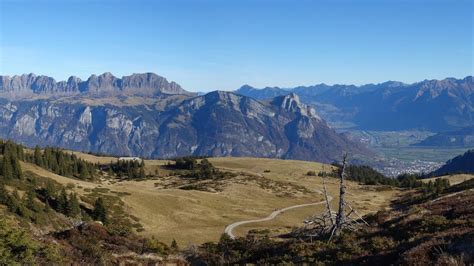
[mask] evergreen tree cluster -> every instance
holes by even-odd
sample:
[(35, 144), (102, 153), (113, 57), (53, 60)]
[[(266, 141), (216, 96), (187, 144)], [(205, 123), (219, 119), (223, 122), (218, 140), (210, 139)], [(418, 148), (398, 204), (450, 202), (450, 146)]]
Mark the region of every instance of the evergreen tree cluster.
[(418, 188), (423, 186), (423, 182), (419, 179), (422, 179), (422, 175), (418, 174), (410, 174), (407, 173), (397, 176), (398, 186), (404, 188)]
[(225, 173), (219, 171), (205, 158), (201, 159), (199, 164), (195, 157), (183, 157), (175, 159), (174, 164), (168, 164), (168, 167), (173, 169), (188, 170), (185, 174), (181, 175), (182, 177), (199, 179), (203, 179), (220, 178), (224, 177)]
[(423, 183), (422, 188), (423, 192), (426, 194), (433, 194), (437, 195), (442, 193), (445, 190), (450, 187), (450, 183), (448, 179), (440, 178), (439, 178), (434, 181), (430, 181), (427, 183)]
[(0, 265), (32, 265), (36, 264), (36, 260), (35, 256), (38, 251), (38, 243), (31, 238), (25, 231), (18, 228), (18, 226), (5, 219), (4, 217), (0, 217)]
[(30, 158), (30, 161), (41, 167), (49, 170), (59, 175), (78, 178), (84, 180), (94, 179), (96, 171), (98, 167), (92, 163), (88, 162), (77, 157), (76, 155), (65, 152), (61, 149), (57, 148), (46, 147), (43, 152), (37, 145), (34, 150), (33, 158)]
[(348, 173), (348, 179), (356, 181), (362, 184), (369, 185), (384, 185), (397, 186), (398, 182), (396, 179), (387, 177), (381, 173), (370, 167), (365, 165), (359, 166), (355, 165), (351, 165), (347, 167)]
[(170, 164), (167, 166), (174, 168), (174, 169), (189, 170), (194, 170), (197, 168), (198, 164), (196, 158), (191, 156), (188, 156), (184, 157), (177, 158), (174, 160), (174, 164)]
[(0, 139), (0, 155), (2, 155), (0, 162), (0, 174), (4, 176), (7, 179), (15, 178), (20, 179), (22, 176), (22, 171), (20, 161), (24, 161), (32, 163), (49, 170), (57, 174), (68, 177), (75, 177), (83, 180), (90, 179), (94, 179), (95, 174), (98, 167), (94, 164), (78, 158), (76, 155), (68, 153), (58, 148), (46, 147), (43, 152), (37, 145), (35, 148), (33, 154), (26, 154), (22, 145), (16, 144), (10, 140), (4, 141)]
[[(424, 178), (423, 174), (410, 174), (408, 173), (402, 174), (394, 178), (387, 177), (369, 166), (363, 166), (349, 165), (347, 168), (347, 179), (359, 182), (360, 184), (369, 185), (386, 185), (412, 189), (416, 188), (420, 190), (425, 194), (438, 194), (440, 193), (450, 186), (448, 179), (436, 179), (434, 182), (430, 181), (426, 183), (420, 180)], [(339, 164), (333, 164), (334, 166), (338, 167), (334, 173), (319, 172), (318, 176), (339, 176), (341, 169)]]
[(4, 178), (9, 180), (14, 178), (21, 179), (23, 174), (21, 169), (20, 160), (24, 160), (25, 156), (23, 147), (14, 143), (10, 140), (5, 142), (2, 140), (0, 140), (0, 155), (2, 155), (2, 158), (0, 162), (0, 173)]
[(107, 210), (104, 203), (103, 199), (100, 197), (98, 198), (97, 198), (94, 204), (94, 208), (92, 212), (91, 217), (95, 220), (103, 222), (105, 225), (108, 221), (107, 214)]
[(138, 179), (142, 179), (146, 178), (145, 169), (145, 165), (144, 160), (138, 161), (140, 160), (119, 160), (115, 163), (111, 162), (109, 168), (109, 174), (114, 174), (121, 178)]
[(194, 178), (201, 179), (209, 179), (214, 178), (221, 177), (221, 173), (206, 159), (202, 159), (200, 163), (197, 167), (191, 174)]
[(44, 223), (47, 215), (52, 209), (67, 216), (76, 218), (81, 216), (81, 211), (79, 201), (76, 194), (74, 193), (67, 194), (64, 188), (58, 193), (58, 186), (49, 180), (44, 184), (38, 186), (36, 179), (32, 178), (26, 180), (26, 190), (21, 198), (20, 194), (16, 188), (11, 192), (6, 191), (5, 180), (0, 177), (0, 204), (6, 205), (9, 211), (16, 214), (21, 217), (28, 219), (35, 223), (40, 224)]

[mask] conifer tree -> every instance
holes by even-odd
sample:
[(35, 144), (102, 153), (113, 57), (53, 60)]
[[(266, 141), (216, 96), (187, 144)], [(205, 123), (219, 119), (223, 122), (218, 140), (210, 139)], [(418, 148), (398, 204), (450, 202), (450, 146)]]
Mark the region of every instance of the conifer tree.
[(23, 175), (21, 165), (17, 157), (13, 157), (11, 161), (12, 161), (13, 174), (15, 178), (20, 179), (21, 179)]
[(177, 251), (178, 249), (178, 245), (175, 239), (173, 239), (171, 245), (172, 246), (170, 246), (173, 251)]
[(40, 211), (40, 207), (36, 201), (35, 202), (36, 196), (36, 194), (33, 188), (32, 187), (28, 189), (26, 193), (26, 200), (25, 204), (27, 208), (33, 211), (38, 212)]
[(31, 216), (31, 211), (27, 208), (28, 200), (28, 196), (29, 195), (25, 194), (20, 201), (20, 203), (18, 207), (16, 212), (19, 216), (27, 218), (30, 218)]
[(8, 193), (3, 182), (2, 181), (1, 179), (0, 182), (0, 204), (5, 204), (7, 201), (8, 197)]
[(39, 166), (42, 167), (44, 167), (44, 164), (42, 154), (40, 149), (38, 145), (36, 145), (34, 151), (34, 163)]
[(71, 193), (70, 198), (67, 205), (67, 215), (71, 217), (77, 217), (79, 216), (81, 212), (79, 202), (76, 194), (75, 193)]
[(79, 165), (79, 178), (83, 180), (88, 179), (90, 176), (88, 172), (87, 167), (85, 163), (86, 162), (81, 161)]
[(51, 198), (56, 196), (57, 191), (56, 187), (52, 181), (48, 179), (46, 183), (45, 192), (46, 199), (47, 198)]
[(112, 167), (112, 163), (111, 163), (109, 168), (108, 171), (108, 175), (109, 177), (113, 177), (114, 175), (114, 173)]
[(16, 189), (7, 197), (7, 201), (6, 204), (8, 208), (11, 212), (17, 213), (19, 208), (20, 208), (21, 202), (21, 200), (17, 190)]
[(140, 167), (140, 170), (139, 175), (141, 179), (147, 178), (146, 177), (146, 173), (145, 175), (144, 167)]
[(14, 179), (13, 178), (13, 169), (11, 163), (11, 161), (7, 155), (4, 155), (3, 159), (2, 160), (2, 174), (6, 180)]
[(59, 197), (58, 198), (58, 202), (57, 211), (62, 213), (65, 214), (67, 213), (68, 199), (67, 194), (64, 188), (63, 188), (60, 193)]
[(94, 205), (94, 209), (92, 215), (95, 220), (102, 221), (103, 223), (107, 223), (107, 212), (102, 198), (100, 197), (98, 198), (97, 198)]

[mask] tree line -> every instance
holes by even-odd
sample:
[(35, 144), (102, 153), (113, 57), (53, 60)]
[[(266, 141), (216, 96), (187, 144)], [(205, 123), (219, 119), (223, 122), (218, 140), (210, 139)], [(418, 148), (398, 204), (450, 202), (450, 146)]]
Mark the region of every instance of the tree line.
[[(365, 185), (385, 185), (411, 189), (415, 188), (419, 189), (424, 193), (440, 193), (450, 186), (448, 179), (437, 179), (434, 181), (424, 182), (421, 180), (427, 177), (422, 174), (411, 174), (407, 173), (401, 174), (394, 178), (388, 177), (369, 166), (363, 165), (349, 165), (347, 168), (347, 180), (357, 181), (359, 183)], [(332, 165), (337, 167), (335, 171), (329, 173), (327, 172), (319, 172), (317, 176), (338, 176), (341, 166), (336, 163)]]
[(144, 160), (119, 160), (116, 162), (111, 162), (107, 167), (109, 172), (109, 176), (115, 175), (119, 177), (120, 178), (126, 177), (132, 179), (142, 179), (146, 178), (145, 169), (145, 165)]
[(0, 155), (2, 155), (2, 159), (0, 162), (0, 173), (7, 179), (15, 178), (20, 179), (22, 178), (22, 171), (20, 161), (23, 161), (35, 164), (52, 172), (62, 176), (78, 178), (84, 180), (90, 180), (94, 179), (98, 167), (94, 164), (81, 159), (75, 155), (64, 151), (58, 148), (47, 147), (43, 150), (36, 146), (33, 153), (25, 153), (24, 147), (9, 140), (7, 141), (0, 140)]
[[(107, 211), (101, 197), (97, 198), (94, 207), (91, 211), (86, 212), (82, 210), (79, 201), (78, 195), (72, 192), (68, 194), (64, 187), (48, 179), (39, 183), (35, 177), (29, 177), (19, 182), (9, 181), (0, 176), (0, 204), (5, 205), (10, 212), (14, 213), (23, 218), (28, 219), (33, 222), (39, 224), (44, 224), (47, 218), (48, 214), (52, 211), (63, 214), (69, 217), (74, 218), (82, 219), (82, 218), (98, 220), (103, 222), (107, 222)], [(10, 192), (6, 189), (6, 184), (15, 188)], [(22, 197), (16, 187), (22, 188), (23, 192)]]
[(174, 159), (174, 163), (168, 163), (167, 166), (168, 168), (180, 170), (187, 170), (187, 172), (181, 175), (182, 177), (200, 179), (215, 179), (224, 177), (227, 173), (222, 172), (215, 168), (212, 164), (207, 158), (202, 158), (199, 163), (196, 157), (188, 156), (186, 157), (182, 157)]
[(41, 167), (49, 170), (59, 175), (69, 177), (73, 177), (84, 180), (90, 180), (95, 178), (96, 170), (98, 169), (97, 165), (86, 161), (79, 158), (75, 155), (64, 151), (58, 148), (47, 147), (42, 151), (37, 145), (34, 149), (33, 157), (27, 160)]
[(25, 154), (22, 146), (16, 144), (11, 141), (6, 141), (0, 140), (0, 155), (2, 155), (2, 159), (0, 162), (0, 174), (2, 174), (5, 179), (21, 179), (23, 175), (22, 169), (21, 167), (20, 160), (24, 160)]

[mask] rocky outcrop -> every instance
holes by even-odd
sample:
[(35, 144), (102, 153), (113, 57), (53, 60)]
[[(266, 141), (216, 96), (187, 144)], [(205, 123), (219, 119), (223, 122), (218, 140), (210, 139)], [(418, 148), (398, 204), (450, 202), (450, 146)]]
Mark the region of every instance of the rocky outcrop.
[(66, 81), (56, 82), (53, 78), (45, 76), (37, 76), (34, 74), (26, 74), (19, 76), (0, 76), (0, 96), (11, 98), (20, 99), (34, 95), (42, 95), (54, 97), (83, 95), (84, 96), (107, 96), (122, 95), (145, 96), (153, 96), (165, 94), (182, 94), (192, 96), (196, 94), (183, 90), (176, 82), (169, 82), (164, 78), (153, 73), (135, 74), (118, 78), (107, 72), (98, 76), (92, 75), (85, 82), (76, 77), (72, 76)]
[[(326, 122), (317, 116), (315, 110), (301, 103), (296, 95), (292, 94), (276, 98), (269, 102), (261, 102), (254, 99), (229, 92), (215, 91), (202, 96), (186, 98), (165, 109), (158, 109), (157, 105), (116, 106), (112, 105), (91, 105), (54, 100), (19, 101), (15, 100), (0, 100), (0, 137), (13, 139), (30, 146), (38, 144), (59, 146), (70, 149), (120, 155), (127, 155), (157, 158), (167, 158), (189, 155), (269, 157), (310, 160), (328, 162), (338, 159), (344, 151), (354, 154), (368, 154), (367, 150), (356, 143), (350, 141), (327, 126)], [(122, 87), (155, 87), (158, 81), (151, 77), (137, 79), (125, 79), (128, 85)], [(111, 76), (95, 77), (93, 82), (100, 88), (113, 88), (118, 81)]]

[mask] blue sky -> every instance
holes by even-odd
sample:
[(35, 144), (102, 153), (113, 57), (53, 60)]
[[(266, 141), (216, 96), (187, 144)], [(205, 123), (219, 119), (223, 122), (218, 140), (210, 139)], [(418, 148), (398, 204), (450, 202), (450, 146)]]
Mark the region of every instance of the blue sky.
[(51, 76), (59, 80), (75, 75), (85, 79), (91, 74), (99, 74), (107, 71), (119, 76), (140, 72), (154, 72), (177, 82), (186, 89), (194, 91), (229, 90), (248, 84), (258, 87), (273, 86), (287, 87), (320, 83), (374, 83), (392, 80), (411, 82), (427, 79), (451, 77), (461, 78), (473, 74), (473, 1), (438, 0), (310, 1), (229, 0), (163, 1), (27, 1), (23, 0), (11, 1), (0, 0), (0, 75), (11, 75), (32, 72)]

